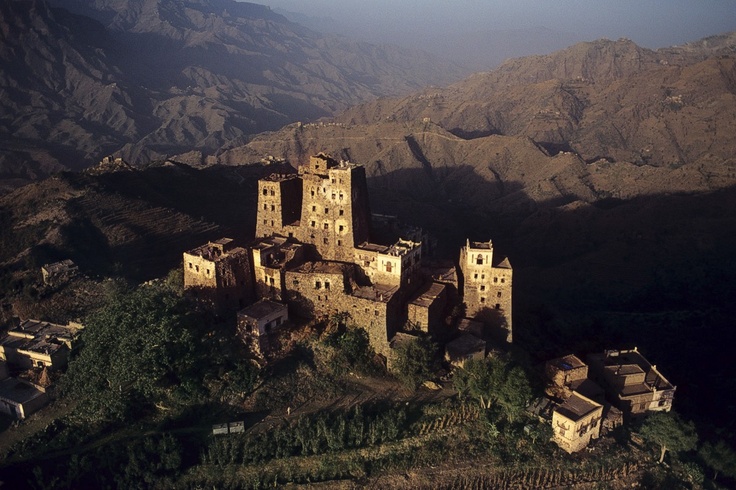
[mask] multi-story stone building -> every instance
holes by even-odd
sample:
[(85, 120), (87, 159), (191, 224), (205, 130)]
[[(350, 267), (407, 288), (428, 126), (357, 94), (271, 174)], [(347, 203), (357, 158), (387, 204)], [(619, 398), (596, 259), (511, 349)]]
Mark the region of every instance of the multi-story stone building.
[(313, 245), (321, 259), (353, 262), (353, 250), (356, 246), (369, 240), (370, 232), (370, 212), (364, 166), (346, 162), (338, 162), (323, 154), (310, 157), (309, 163), (300, 167), (297, 175), (287, 175), (275, 174), (259, 181), (258, 212), (256, 235), (263, 237), (277, 235), (292, 238), (302, 243)]
[(472, 242), (468, 239), (465, 246), (461, 249), (459, 262), (462, 279), (463, 299), (466, 305), (466, 313), (468, 317), (481, 319), (497, 332), (498, 336), (504, 336), (507, 342), (512, 342), (512, 268), (508, 259), (504, 257), (494, 263), (493, 242)]
[(676, 388), (635, 348), (630, 350), (607, 350), (602, 353), (592, 354), (587, 357), (593, 379), (604, 388), (611, 402), (621, 410), (625, 416), (637, 416), (648, 412), (663, 411), (667, 412), (671, 410)]
[(571, 396), (563, 403), (555, 408), (552, 415), (553, 437), (558, 446), (569, 453), (578, 451), (586, 447), (591, 440), (599, 438), (603, 409), (602, 405), (574, 391)]
[(233, 240), (229, 238), (223, 238), (198, 247), (183, 254), (184, 272), (184, 289), (202, 300), (210, 303), (215, 310), (222, 312), (243, 308), (253, 301), (253, 281), (251, 264), (248, 251), (241, 247), (233, 246)]

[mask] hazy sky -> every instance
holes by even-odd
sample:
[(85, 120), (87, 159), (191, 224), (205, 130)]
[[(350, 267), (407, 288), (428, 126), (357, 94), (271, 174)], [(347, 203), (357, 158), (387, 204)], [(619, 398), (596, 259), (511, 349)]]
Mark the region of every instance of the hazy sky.
[(281, 9), (324, 19), (309, 26), (331, 28), (337, 33), (373, 42), (387, 42), (412, 47), (422, 47), (428, 51), (470, 60), (487, 59), (551, 51), (579, 41), (601, 38), (617, 39), (625, 36), (644, 46), (653, 48), (685, 43), (710, 35), (736, 30), (736, 0), (430, 0), (251, 0)]

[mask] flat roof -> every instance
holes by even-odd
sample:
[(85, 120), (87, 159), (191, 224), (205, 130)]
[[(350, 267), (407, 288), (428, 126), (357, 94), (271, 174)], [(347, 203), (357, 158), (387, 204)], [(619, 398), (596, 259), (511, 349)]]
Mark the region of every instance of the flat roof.
[(237, 313), (238, 317), (245, 316), (258, 320), (277, 312), (280, 312), (288, 308), (285, 304), (266, 299), (263, 299), (241, 310)]
[(328, 261), (314, 261), (312, 262), (307, 262), (292, 270), (292, 272), (303, 273), (318, 273), (339, 274), (343, 273), (344, 264), (343, 263)]
[(489, 250), (493, 248), (492, 245), (492, 241), (489, 240), (488, 242), (480, 242), (470, 241), (468, 246), (472, 249), (480, 249)]
[(604, 367), (604, 370), (616, 376), (624, 376), (641, 375), (646, 372), (639, 366), (635, 364), (623, 364), (621, 365), (609, 365)]
[(578, 357), (573, 354), (570, 354), (565, 356), (548, 361), (549, 364), (558, 368), (564, 371), (566, 371), (577, 368), (586, 367), (586, 364), (581, 361)]
[(446, 351), (451, 358), (463, 357), (469, 354), (480, 352), (485, 353), (487, 343), (483, 340), (469, 333), (465, 333), (458, 338), (450, 342), (446, 346)]
[(398, 286), (392, 286), (377, 284), (358, 288), (353, 291), (352, 296), (377, 302), (388, 302), (396, 291), (398, 290)]
[(579, 420), (597, 409), (603, 406), (575, 392), (573, 394), (563, 403), (554, 410), (561, 415), (571, 420), (575, 421)]
[(45, 393), (32, 384), (16, 378), (9, 377), (4, 380), (0, 381), (0, 397), (19, 404), (25, 403), (45, 394)]
[(410, 303), (416, 305), (424, 307), (429, 307), (435, 302), (445, 289), (445, 285), (438, 283), (432, 282), (426, 284), (420, 289), (418, 293)]
[(388, 249), (388, 246), (366, 242), (364, 242), (354, 248), (357, 248), (355, 249), (382, 253)]

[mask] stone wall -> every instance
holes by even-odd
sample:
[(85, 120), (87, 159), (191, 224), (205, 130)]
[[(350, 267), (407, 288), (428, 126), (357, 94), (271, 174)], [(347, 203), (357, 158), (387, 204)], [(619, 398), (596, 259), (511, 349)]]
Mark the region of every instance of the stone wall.
[(300, 221), (302, 198), (302, 181), (294, 174), (274, 174), (258, 181), (258, 200), (256, 228), (256, 237), (266, 237), (274, 234), (288, 236), (288, 232), (284, 232), (286, 225), (294, 226)]

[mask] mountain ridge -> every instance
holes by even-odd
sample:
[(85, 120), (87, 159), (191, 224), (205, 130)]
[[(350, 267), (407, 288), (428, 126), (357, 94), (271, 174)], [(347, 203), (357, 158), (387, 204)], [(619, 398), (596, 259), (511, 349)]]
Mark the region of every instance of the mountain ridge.
[(381, 95), (407, 93), (423, 86), (458, 79), (462, 69), (426, 55), (386, 46), (372, 46), (309, 31), (262, 6), (225, 0), (146, 0), (140, 3), (127, 0), (13, 0), (2, 5), (0, 49), (6, 68), (0, 72), (0, 134), (4, 135), (0, 155), (0, 168), (5, 178), (35, 178), (63, 168), (80, 169), (95, 163), (106, 154), (117, 153), (135, 164), (193, 150), (210, 156), (223, 147), (245, 143), (253, 135), (298, 120), (310, 120), (334, 114), (348, 106)]

